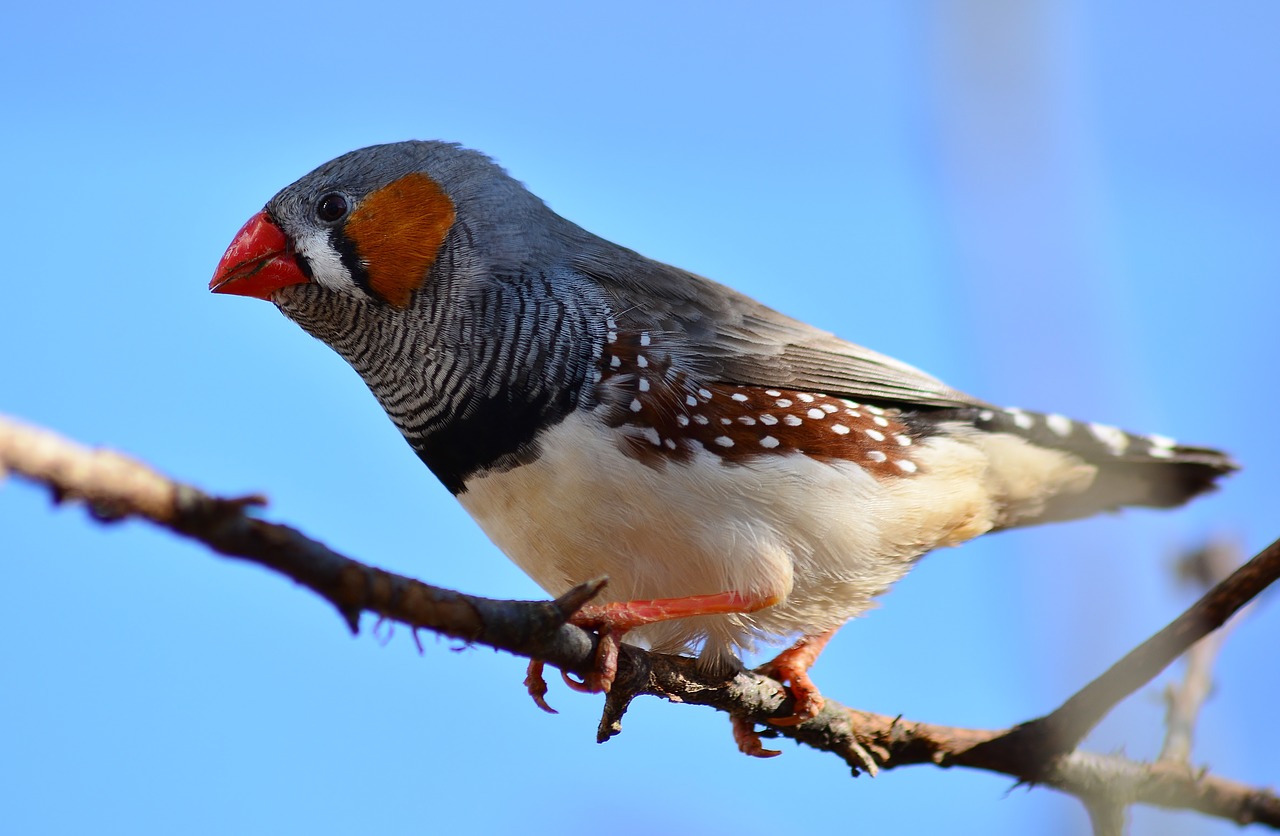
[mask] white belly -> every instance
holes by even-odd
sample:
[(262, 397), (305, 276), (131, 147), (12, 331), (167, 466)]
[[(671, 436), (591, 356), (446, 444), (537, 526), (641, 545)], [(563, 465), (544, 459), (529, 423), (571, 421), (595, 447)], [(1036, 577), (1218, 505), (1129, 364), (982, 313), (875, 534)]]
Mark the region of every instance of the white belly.
[(691, 462), (649, 466), (621, 451), (619, 429), (606, 428), (593, 413), (574, 413), (540, 437), (540, 457), (528, 465), (471, 479), (459, 499), (497, 546), (553, 596), (589, 578), (608, 575), (610, 582), (601, 600), (614, 601), (736, 591), (752, 597), (778, 596), (782, 602), (756, 614), (702, 617), (646, 627), (636, 633), (655, 648), (676, 653), (704, 642), (704, 658), (717, 659), (760, 638), (779, 640), (833, 629), (868, 608), (872, 599), (906, 573), (916, 557), (937, 546), (957, 543), (991, 529), (995, 513), (985, 481), (988, 460), (976, 445), (939, 435), (926, 440), (913, 450), (920, 472), (903, 478), (878, 479), (851, 463), (824, 463), (799, 454), (762, 457), (731, 465), (701, 448)]

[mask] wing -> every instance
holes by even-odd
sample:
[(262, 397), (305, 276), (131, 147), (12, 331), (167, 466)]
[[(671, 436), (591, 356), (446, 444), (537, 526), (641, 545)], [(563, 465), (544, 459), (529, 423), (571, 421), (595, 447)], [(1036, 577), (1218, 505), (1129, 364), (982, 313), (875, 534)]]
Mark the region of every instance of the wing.
[(860, 401), (886, 402), (905, 406), (948, 407), (987, 406), (916, 368), (786, 316), (730, 288), (700, 276), (645, 258), (631, 251), (596, 238), (595, 246), (584, 248), (575, 257), (573, 267), (599, 283), (609, 295), (621, 322), (683, 337), (703, 372), (717, 382), (816, 391)]

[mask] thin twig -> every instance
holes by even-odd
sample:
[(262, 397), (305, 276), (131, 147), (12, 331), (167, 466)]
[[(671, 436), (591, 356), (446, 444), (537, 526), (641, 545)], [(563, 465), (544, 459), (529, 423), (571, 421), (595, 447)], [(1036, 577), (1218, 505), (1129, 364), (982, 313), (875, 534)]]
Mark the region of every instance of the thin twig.
[(1083, 802), (1089, 816), (1094, 836), (1123, 836), (1125, 831), (1126, 815), (1126, 806), (1122, 803), (1098, 797), (1084, 797)]
[[(1218, 630), (1193, 645), (1187, 653), (1183, 681), (1178, 686), (1170, 686), (1166, 693), (1166, 737), (1158, 759), (1163, 762), (1189, 764), (1194, 732), (1200, 710), (1212, 691), (1212, 668), (1222, 645), (1234, 625), (1239, 624), (1257, 600), (1251, 602)], [(1214, 586), (1232, 573), (1241, 563), (1240, 549), (1235, 543), (1220, 538), (1182, 557), (1178, 565), (1178, 574), (1201, 589)]]
[(1168, 625), (1130, 652), (1048, 715), (1019, 725), (1008, 734), (988, 744), (991, 748), (1020, 750), (1024, 757), (1039, 756), (1042, 760), (1070, 751), (1122, 700), (1149, 682), (1195, 643), (1223, 625), (1227, 620), (1280, 576), (1280, 539), (1268, 546), (1211, 590)]
[(1196, 642), (1220, 627), (1234, 614), (1280, 576), (1280, 541), (1278, 539), (1216, 586), (1166, 627), (1129, 653), (1107, 671), (1070, 698), (1044, 720), (1052, 738), (1063, 750), (1073, 748), (1120, 701), (1150, 681)]

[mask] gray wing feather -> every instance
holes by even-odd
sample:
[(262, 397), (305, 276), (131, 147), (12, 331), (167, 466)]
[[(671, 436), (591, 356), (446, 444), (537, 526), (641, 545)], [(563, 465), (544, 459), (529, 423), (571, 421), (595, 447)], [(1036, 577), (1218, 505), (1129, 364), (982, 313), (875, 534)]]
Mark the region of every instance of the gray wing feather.
[(789, 317), (712, 280), (645, 258), (631, 251), (596, 238), (594, 246), (582, 248), (574, 257), (573, 268), (595, 279), (611, 298), (623, 323), (683, 336), (703, 372), (719, 382), (822, 392), (851, 399), (935, 407), (983, 406), (987, 404), (952, 388), (916, 368)]

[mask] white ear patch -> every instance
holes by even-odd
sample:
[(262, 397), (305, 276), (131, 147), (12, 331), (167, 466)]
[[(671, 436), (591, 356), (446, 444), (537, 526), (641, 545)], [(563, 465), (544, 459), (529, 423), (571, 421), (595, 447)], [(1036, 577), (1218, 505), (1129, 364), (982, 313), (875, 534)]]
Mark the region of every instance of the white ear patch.
[(299, 254), (304, 257), (311, 269), (313, 281), (330, 290), (351, 293), (356, 293), (358, 289), (354, 278), (329, 240), (328, 229), (309, 232), (305, 235), (298, 237), (294, 242)]

